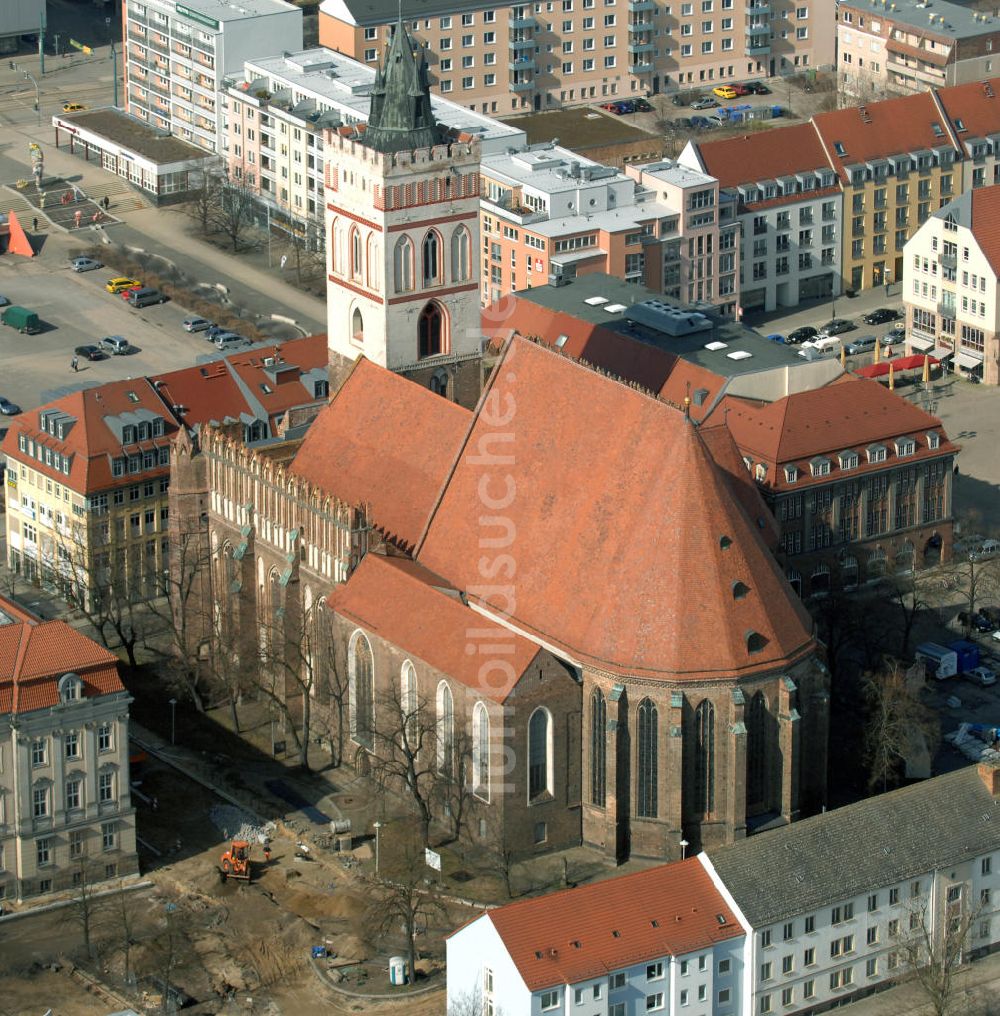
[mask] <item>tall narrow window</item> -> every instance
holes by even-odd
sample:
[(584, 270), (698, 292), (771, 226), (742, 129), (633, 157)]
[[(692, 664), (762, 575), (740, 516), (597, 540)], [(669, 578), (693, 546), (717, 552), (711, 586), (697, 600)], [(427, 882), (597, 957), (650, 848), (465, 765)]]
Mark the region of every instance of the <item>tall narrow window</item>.
[(604, 807), (606, 803), (606, 703), (600, 688), (594, 688), (591, 697), (591, 803), (599, 807)]
[(488, 802), (490, 794), (490, 724), (489, 715), (486, 705), (482, 702), (477, 702), (473, 714), (473, 745), (472, 760), (474, 783), (473, 781), (473, 794)]
[(353, 309), (351, 324), (351, 332), (353, 340), (357, 345), (364, 345), (364, 328), (363, 317), (360, 308)]
[(418, 320), (418, 354), (420, 358), (438, 355), (444, 352), (444, 321), (442, 309), (436, 302), (432, 301), (424, 307)]
[(439, 772), (446, 775), (451, 775), (453, 766), (454, 744), (454, 711), (452, 694), (448, 685), (443, 681), (438, 685), (437, 700), (437, 760)]
[(349, 659), (349, 687), (352, 736), (356, 742), (370, 749), (373, 749), (373, 657), (370, 644), (362, 632), (358, 631), (353, 637)]
[(714, 740), (715, 712), (713, 704), (707, 700), (703, 700), (695, 711), (696, 731), (696, 746), (695, 797), (696, 809), (703, 814), (708, 814), (714, 811)]
[(551, 728), (549, 713), (545, 708), (538, 708), (529, 719), (528, 736), (529, 799), (533, 799), (546, 792), (551, 792), (551, 766), (550, 762), (551, 748), (550, 742)]
[(746, 716), (747, 740), (747, 809), (761, 809), (767, 806), (768, 712), (766, 699), (762, 692), (758, 691), (751, 700)]
[(412, 240), (407, 236), (402, 236), (395, 246), (393, 254), (394, 276), (394, 283), (396, 292), (407, 292), (413, 290), (413, 256), (414, 252)]
[(638, 755), (637, 816), (642, 817), (657, 817), (658, 775), (658, 716), (656, 706), (648, 699), (644, 699), (640, 704), (638, 710)]
[(357, 279), (362, 279), (363, 275), (363, 253), (361, 233), (355, 226), (351, 232), (350, 250), (351, 264), (351, 277)]
[(417, 690), (415, 669), (410, 661), (405, 661), (401, 673), (401, 684), (400, 705), (402, 716), (402, 726), (406, 739), (406, 747), (411, 754), (416, 749), (418, 736), (417, 731), (418, 715)]
[(437, 233), (430, 230), (425, 236), (422, 247), (423, 281), (425, 285), (437, 284), (440, 280), (440, 260), (439, 239)]
[(451, 242), (452, 250), (452, 261), (451, 270), (453, 283), (465, 281), (469, 278), (471, 265), (471, 246), (469, 234), (465, 227), (459, 226), (453, 234)]

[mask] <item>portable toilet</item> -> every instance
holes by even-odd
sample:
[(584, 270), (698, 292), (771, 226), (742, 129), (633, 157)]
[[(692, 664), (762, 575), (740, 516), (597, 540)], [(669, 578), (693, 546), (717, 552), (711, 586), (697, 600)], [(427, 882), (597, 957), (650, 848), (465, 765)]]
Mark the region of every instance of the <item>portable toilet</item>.
[(407, 961), (404, 957), (398, 956), (390, 957), (389, 966), (390, 984), (398, 986), (404, 985), (408, 982), (407, 969)]

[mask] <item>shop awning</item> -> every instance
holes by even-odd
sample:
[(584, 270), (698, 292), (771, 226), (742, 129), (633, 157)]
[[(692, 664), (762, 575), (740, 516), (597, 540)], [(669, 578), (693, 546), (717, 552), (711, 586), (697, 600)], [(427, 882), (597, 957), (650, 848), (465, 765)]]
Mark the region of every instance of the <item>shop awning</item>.
[(983, 362), (983, 354), (963, 349), (958, 351), (957, 358), (958, 367), (968, 370), (974, 370), (980, 368)]
[(906, 343), (915, 350), (922, 351), (926, 351), (934, 348), (934, 340), (921, 337), (915, 335), (911, 335), (907, 338)]
[(942, 361), (953, 357), (954, 351), (951, 347), (937, 346), (932, 350), (932, 356)]

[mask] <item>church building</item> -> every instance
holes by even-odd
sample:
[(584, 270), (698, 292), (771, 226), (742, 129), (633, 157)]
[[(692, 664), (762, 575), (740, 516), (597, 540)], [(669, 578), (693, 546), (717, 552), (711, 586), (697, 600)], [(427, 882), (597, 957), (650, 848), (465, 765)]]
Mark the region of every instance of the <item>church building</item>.
[(269, 668), (308, 668), (308, 682), (284, 680), (284, 692), (318, 718), (345, 709), (346, 760), (364, 772), (381, 749), (417, 727), (430, 733), (421, 749), (441, 777), (467, 793), (465, 827), (485, 843), (500, 838), (519, 856), (587, 842), (615, 863), (633, 855), (666, 858), (739, 839), (760, 825), (791, 822), (825, 804), (829, 686), (810, 619), (774, 559), (776, 528), (725, 426), (697, 426), (687, 410), (529, 339), (514, 335), (486, 367), (472, 257), (477, 255), (478, 154), (474, 140), (446, 138), (430, 116), (425, 67), (400, 23), (379, 75), (370, 124), (334, 135), (327, 145), (327, 215), (332, 238), (328, 292), (331, 399), (301, 438), (250, 450), (217, 427), (175, 444), (172, 494), (205, 486), (204, 512), (178, 505), (176, 525), (200, 528), (211, 556), (202, 637)]

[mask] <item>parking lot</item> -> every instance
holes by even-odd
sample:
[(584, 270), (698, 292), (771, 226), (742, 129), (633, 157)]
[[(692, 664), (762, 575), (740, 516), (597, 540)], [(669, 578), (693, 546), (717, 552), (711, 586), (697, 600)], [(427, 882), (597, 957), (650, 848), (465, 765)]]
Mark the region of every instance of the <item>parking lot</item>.
[[(43, 257), (29, 261), (11, 258), (0, 259), (0, 293), (12, 302), (37, 312), (42, 329), (38, 335), (23, 335), (10, 328), (0, 327), (0, 355), (4, 367), (0, 375), (0, 394), (28, 410), (74, 390), (124, 378), (159, 373), (190, 365), (200, 358), (223, 355), (208, 342), (203, 333), (188, 334), (180, 324), (191, 313), (178, 303), (170, 302), (137, 309), (105, 290), (105, 282), (120, 274), (109, 267), (78, 274), (69, 268), (69, 246), (62, 237), (49, 237)], [(105, 336), (122, 335), (132, 345), (131, 353), (90, 362), (80, 357), (77, 373), (70, 367), (76, 346), (96, 344)], [(285, 325), (274, 330), (276, 338), (291, 338), (300, 333)], [(58, 249), (65, 244), (66, 256)]]

